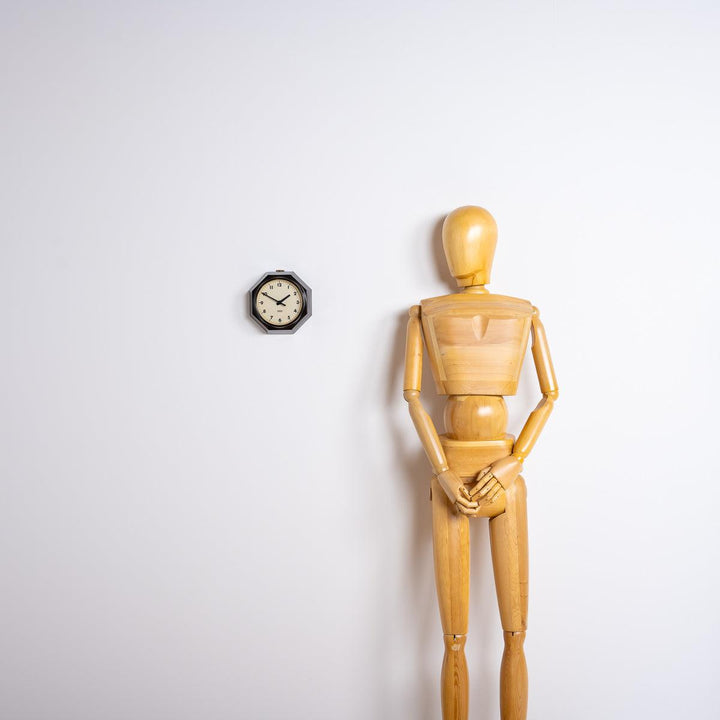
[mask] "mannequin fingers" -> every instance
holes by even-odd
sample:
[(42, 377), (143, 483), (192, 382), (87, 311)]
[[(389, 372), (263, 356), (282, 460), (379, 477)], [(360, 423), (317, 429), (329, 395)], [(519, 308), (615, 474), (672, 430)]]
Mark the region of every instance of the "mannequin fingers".
[(478, 508), (478, 503), (461, 496), (456, 499), (456, 503), (459, 507), (461, 506), (467, 509), (474, 510)]
[(456, 505), (457, 511), (466, 516), (475, 516), (478, 509), (467, 508), (457, 502)]
[(478, 485), (483, 479), (486, 480), (491, 476), (487, 474), (491, 472), (491, 465), (482, 470), (477, 474), (475, 480)]
[(489, 502), (493, 502), (501, 493), (503, 491), (503, 487), (498, 483), (498, 485), (496, 489), (488, 496), (488, 500)]
[(494, 476), (490, 475), (489, 479), (482, 486), (478, 488), (477, 486), (472, 490), (470, 494), (472, 498), (478, 497), (482, 497), (489, 493), (492, 489), (493, 490), (497, 482)]

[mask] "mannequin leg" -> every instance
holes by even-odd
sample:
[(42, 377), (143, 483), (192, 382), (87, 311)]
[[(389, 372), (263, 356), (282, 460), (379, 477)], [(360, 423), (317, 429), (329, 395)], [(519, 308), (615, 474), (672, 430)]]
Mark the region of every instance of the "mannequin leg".
[(526, 486), (521, 476), (506, 493), (506, 509), (504, 513), (490, 520), (490, 540), (496, 588), (505, 643), (500, 676), (501, 720), (526, 720), (528, 687), (526, 662), (523, 647), (527, 625), (528, 597), (528, 550), (526, 496)]
[(467, 517), (455, 511), (446, 494), (433, 477), (432, 488), (433, 535), (433, 549), (437, 592), (442, 626), (444, 635), (445, 651), (441, 676), (442, 720), (468, 720), (468, 672), (464, 650), (468, 623), (469, 591), (469, 522)]

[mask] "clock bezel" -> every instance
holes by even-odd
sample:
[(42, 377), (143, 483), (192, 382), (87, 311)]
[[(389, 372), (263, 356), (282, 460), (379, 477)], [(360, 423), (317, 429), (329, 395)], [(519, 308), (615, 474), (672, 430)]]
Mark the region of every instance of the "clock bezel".
[[(268, 334), (293, 334), (312, 316), (312, 290), (295, 272), (289, 271), (266, 272), (255, 284), (249, 292), (249, 309), (251, 318)], [(302, 295), (303, 305), (297, 319), (286, 325), (280, 326), (273, 325), (263, 320), (256, 307), (257, 295), (264, 284), (275, 279), (289, 281), (298, 287)]]

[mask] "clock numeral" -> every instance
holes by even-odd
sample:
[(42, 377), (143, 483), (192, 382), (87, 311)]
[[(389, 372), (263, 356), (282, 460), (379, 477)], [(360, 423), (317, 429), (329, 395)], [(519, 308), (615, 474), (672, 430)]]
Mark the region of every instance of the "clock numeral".
[(297, 313), (297, 309), (293, 309), (295, 310), (292, 312)]

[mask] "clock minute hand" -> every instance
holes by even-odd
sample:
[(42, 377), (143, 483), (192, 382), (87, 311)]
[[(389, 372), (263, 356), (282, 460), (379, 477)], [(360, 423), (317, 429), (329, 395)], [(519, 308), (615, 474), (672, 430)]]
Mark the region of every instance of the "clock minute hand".
[(285, 304), (281, 301), (279, 301), (275, 298), (271, 296), (264, 292), (261, 292), (261, 294), (270, 299), (276, 302), (276, 304), (281, 305), (281, 304), (284, 305)]

